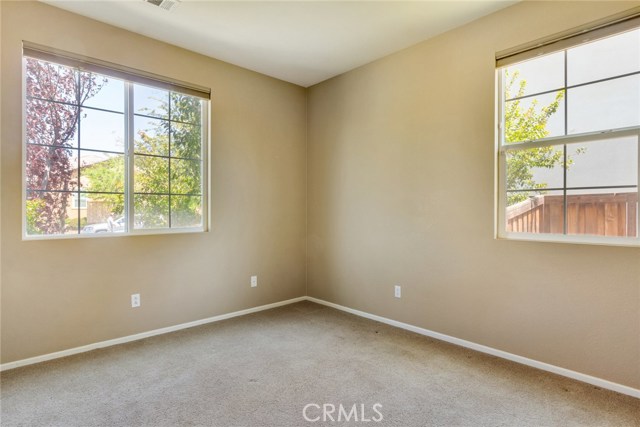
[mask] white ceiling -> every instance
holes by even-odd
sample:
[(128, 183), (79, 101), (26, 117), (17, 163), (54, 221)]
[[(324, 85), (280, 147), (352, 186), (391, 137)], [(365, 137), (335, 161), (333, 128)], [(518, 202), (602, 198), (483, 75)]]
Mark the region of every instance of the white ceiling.
[(515, 0), (429, 1), (226, 1), (184, 0), (169, 12), (142, 0), (41, 0), (54, 6), (268, 75), (306, 87), (357, 67), (515, 3)]

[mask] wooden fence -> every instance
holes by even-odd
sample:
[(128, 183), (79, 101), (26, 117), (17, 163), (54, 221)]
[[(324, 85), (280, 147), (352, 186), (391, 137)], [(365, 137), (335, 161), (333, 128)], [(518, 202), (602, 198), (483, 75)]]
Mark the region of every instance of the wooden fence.
[[(568, 234), (582, 234), (608, 236), (637, 237), (637, 226), (638, 192), (629, 193), (573, 195), (567, 195), (567, 218)], [(507, 231), (512, 232), (547, 233), (563, 233), (564, 223), (564, 201), (563, 196), (540, 195), (508, 207), (506, 211)]]

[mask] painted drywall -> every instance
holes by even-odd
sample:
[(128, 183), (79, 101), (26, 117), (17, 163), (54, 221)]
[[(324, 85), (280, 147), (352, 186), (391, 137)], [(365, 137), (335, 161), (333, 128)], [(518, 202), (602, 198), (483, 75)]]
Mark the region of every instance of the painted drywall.
[[(2, 194), (2, 307), (2, 363), (187, 322), (305, 295), (306, 123), (306, 96), (305, 89), (36, 2), (2, 2), (2, 55)], [(22, 39), (211, 88), (211, 194), (212, 220), (210, 233), (32, 241), (21, 241), (21, 186), (22, 138), (21, 53)], [(142, 307), (130, 309), (130, 293), (141, 293)], [(258, 288), (249, 288), (250, 275), (259, 275)]]
[[(524, 2), (310, 88), (308, 97), (308, 295), (314, 297), (636, 388), (640, 388), (640, 248), (494, 240), (494, 105), (495, 53), (635, 7), (639, 2)], [(393, 298), (393, 285), (402, 285), (402, 299)]]

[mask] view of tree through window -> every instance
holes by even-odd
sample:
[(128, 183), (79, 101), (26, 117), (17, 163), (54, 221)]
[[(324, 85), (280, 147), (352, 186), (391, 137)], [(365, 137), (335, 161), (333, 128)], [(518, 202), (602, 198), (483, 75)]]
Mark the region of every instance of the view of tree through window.
[(500, 171), (504, 218), (503, 231), (509, 233), (583, 235), (638, 238), (638, 143), (640, 136), (640, 28), (506, 66), (499, 70), (501, 84)]
[(27, 235), (54, 235), (132, 232), (136, 230), (203, 227), (203, 134), (202, 121), (204, 102), (201, 98), (119, 79), (25, 56), (26, 98), (25, 106), (26, 142), (25, 175), (26, 182), (25, 221)]

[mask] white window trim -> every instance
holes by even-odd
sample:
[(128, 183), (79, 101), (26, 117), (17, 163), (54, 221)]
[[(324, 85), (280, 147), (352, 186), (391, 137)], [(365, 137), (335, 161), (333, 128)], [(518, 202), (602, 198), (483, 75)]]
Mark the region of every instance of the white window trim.
[(506, 198), (507, 194), (506, 183), (506, 152), (521, 149), (551, 146), (559, 146), (577, 143), (600, 141), (628, 136), (636, 136), (638, 147), (638, 183), (640, 188), (640, 126), (605, 130), (601, 131), (551, 137), (536, 140), (505, 144), (504, 139), (503, 93), (502, 68), (496, 68), (496, 92), (495, 159), (495, 207), (494, 218), (496, 226), (494, 235), (496, 239), (561, 243), (620, 246), (640, 246), (640, 213), (636, 213), (636, 229), (638, 233), (637, 237), (623, 237), (569, 234), (510, 232), (506, 231)]
[(205, 233), (210, 231), (211, 218), (210, 214), (211, 198), (209, 185), (211, 161), (209, 154), (211, 145), (210, 124), (210, 98), (202, 98), (201, 120), (202, 144), (201, 154), (202, 158), (201, 189), (202, 199), (202, 223), (200, 227), (183, 227), (140, 229), (135, 229), (134, 225), (133, 202), (133, 177), (134, 155), (133, 149), (134, 139), (132, 122), (133, 118), (131, 93), (133, 89), (133, 83), (126, 80), (124, 82), (126, 90), (125, 107), (125, 135), (127, 135), (127, 146), (124, 153), (125, 159), (125, 208), (127, 212), (127, 231), (115, 233), (98, 233), (92, 234), (79, 232), (74, 234), (32, 235), (27, 234), (26, 207), (27, 194), (26, 183), (27, 130), (26, 121), (26, 96), (27, 92), (25, 79), (26, 73), (26, 56), (21, 57), (22, 63), (22, 85), (21, 89), (22, 137), (21, 179), (22, 215), (22, 241), (32, 241), (66, 239), (98, 239), (102, 238), (180, 234)]

